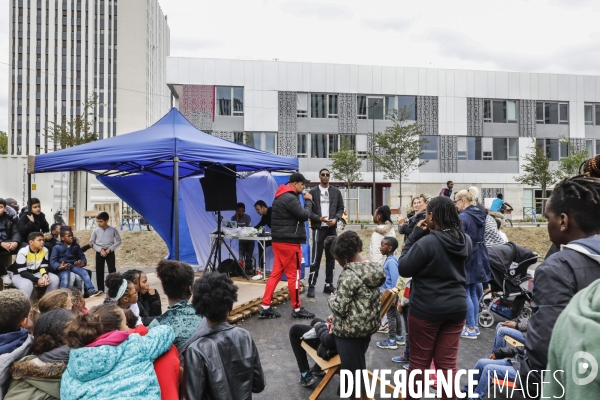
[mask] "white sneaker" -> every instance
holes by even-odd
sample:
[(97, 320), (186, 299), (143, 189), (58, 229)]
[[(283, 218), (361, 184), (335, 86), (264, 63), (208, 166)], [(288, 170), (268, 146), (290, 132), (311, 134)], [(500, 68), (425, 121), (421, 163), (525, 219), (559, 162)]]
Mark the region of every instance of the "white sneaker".
[(11, 286), (13, 285), (13, 283), (9, 275), (5, 275), (1, 277), (3, 282), (4, 287)]

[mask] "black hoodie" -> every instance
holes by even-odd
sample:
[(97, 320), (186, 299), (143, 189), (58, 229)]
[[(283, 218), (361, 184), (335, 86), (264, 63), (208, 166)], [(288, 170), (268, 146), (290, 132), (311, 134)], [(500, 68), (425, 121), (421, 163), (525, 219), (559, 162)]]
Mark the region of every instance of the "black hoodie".
[(413, 244), (406, 255), (400, 258), (398, 266), (400, 275), (404, 277), (412, 277), (412, 283), (410, 295), (410, 307), (409, 312), (415, 317), (431, 322), (462, 319), (466, 317), (467, 308), (465, 287), (466, 283), (465, 268), (472, 251), (472, 244), (470, 238), (460, 230), (458, 239), (444, 231), (433, 231), (429, 234), (419, 227), (415, 227), (410, 237)]

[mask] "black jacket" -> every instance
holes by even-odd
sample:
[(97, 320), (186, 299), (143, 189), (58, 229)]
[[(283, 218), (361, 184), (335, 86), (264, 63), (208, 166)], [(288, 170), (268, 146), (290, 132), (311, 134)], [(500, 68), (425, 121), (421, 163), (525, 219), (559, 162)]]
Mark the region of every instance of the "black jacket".
[(232, 326), (226, 322), (209, 328), (205, 317), (196, 331), (188, 341), (183, 345), (182, 354), (184, 361), (184, 383), (181, 395), (182, 399), (191, 400), (247, 400), (252, 399), (252, 393), (259, 393), (263, 391), (265, 386), (265, 379), (257, 349), (249, 332), (241, 328)]
[(294, 189), (286, 185), (281, 185), (276, 194), (272, 206), (271, 233), (273, 242), (295, 243), (302, 244), (306, 243), (307, 239), (307, 235), (304, 222), (308, 220), (311, 213), (312, 205), (312, 200), (305, 200), (305, 204), (303, 208), (297, 194)]
[(264, 215), (262, 215), (261, 219), (257, 225), (253, 228), (257, 229), (260, 227), (269, 226), (267, 227), (271, 228), (272, 210), (272, 206), (267, 208), (267, 213)]
[(529, 383), (533, 393), (533, 384), (540, 382), (540, 371), (545, 369), (548, 361), (548, 351), (554, 326), (559, 315), (566, 307), (574, 295), (596, 280), (600, 278), (600, 236), (596, 235), (588, 238), (571, 242), (545, 260), (535, 270), (532, 307), (532, 315), (529, 320), (524, 352), (520, 350), (516, 356), (517, 368), (524, 383), (529, 371), (538, 370), (529, 375)]
[[(337, 226), (337, 222), (341, 219), (345, 208), (342, 196), (341, 191), (330, 184), (328, 188), (329, 198), (329, 219), (336, 218), (336, 224), (334, 228)], [(319, 185), (309, 191), (313, 198), (313, 204), (310, 217), (312, 230), (320, 228), (322, 223), (319, 219), (322, 217)]]
[(23, 212), (19, 215), (18, 228), (23, 242), (27, 242), (28, 235), (33, 232), (40, 232), (45, 233), (51, 231), (48, 223), (43, 212), (37, 215), (33, 214), (34, 220), (32, 223), (27, 216), (29, 214)]
[(405, 240), (408, 238), (418, 223), (426, 217), (426, 211), (424, 210), (410, 216), (405, 223), (399, 226), (398, 232), (405, 235)]
[(144, 294), (139, 294), (137, 303), (138, 305), (140, 318), (141, 318), (144, 326), (149, 326), (152, 321), (158, 316), (162, 315), (161, 303), (160, 294), (155, 289), (155, 294), (156, 295), (152, 296), (148, 293)]
[(410, 295), (410, 307), (409, 312), (415, 317), (429, 321), (440, 321), (462, 319), (466, 317), (467, 308), (465, 284), (466, 286), (465, 267), (472, 251), (471, 239), (461, 230), (458, 238), (453, 237), (450, 233), (441, 231), (433, 231), (428, 234), (421, 228), (415, 227), (411, 236), (413, 244), (408, 250), (407, 254), (399, 259), (398, 266), (400, 276), (413, 278)]
[(5, 242), (14, 242), (21, 243), (21, 236), (18, 230), (18, 226), (17, 221), (14, 220), (5, 213), (0, 216), (0, 243)]
[(336, 347), (335, 339), (335, 335), (329, 332), (328, 325), (323, 320), (323, 322), (315, 324), (314, 327), (319, 341), (319, 345), (317, 349), (317, 355), (323, 359), (328, 360), (332, 357), (338, 354)]

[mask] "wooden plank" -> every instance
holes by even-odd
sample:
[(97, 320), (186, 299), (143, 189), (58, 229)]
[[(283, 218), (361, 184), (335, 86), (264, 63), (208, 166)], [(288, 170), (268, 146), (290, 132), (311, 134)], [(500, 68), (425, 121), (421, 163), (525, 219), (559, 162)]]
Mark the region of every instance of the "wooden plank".
[(242, 314), (243, 318), (247, 318), (248, 317), (252, 314), (250, 310), (248, 309), (249, 310), (245, 310), (240, 313)]
[(259, 306), (256, 306), (252, 307), (248, 309), (252, 314), (257, 312), (259, 311), (261, 307)]
[[(395, 387), (390, 384), (386, 384), (385, 387), (386, 391), (393, 394), (395, 390)], [(368, 371), (368, 375), (372, 382), (373, 377), (373, 373), (370, 371)], [(377, 381), (380, 387), (381, 385), (381, 381), (378, 375), (377, 380)]]
[(341, 365), (341, 360), (338, 354), (329, 360), (325, 360), (321, 358), (317, 355), (317, 351), (311, 347), (303, 341), (301, 344), (302, 347), (313, 360), (320, 366), (322, 370), (326, 370), (332, 368), (336, 366)]
[(336, 366), (328, 369), (326, 374), (318, 385), (312, 393), (309, 398), (311, 400), (316, 400), (320, 395), (324, 389), (329, 383), (335, 374), (339, 373), (339, 371), (341, 367), (341, 364)]
[(506, 342), (515, 347), (520, 347), (524, 346), (524, 344), (517, 340), (507, 335), (505, 335), (504, 338)]

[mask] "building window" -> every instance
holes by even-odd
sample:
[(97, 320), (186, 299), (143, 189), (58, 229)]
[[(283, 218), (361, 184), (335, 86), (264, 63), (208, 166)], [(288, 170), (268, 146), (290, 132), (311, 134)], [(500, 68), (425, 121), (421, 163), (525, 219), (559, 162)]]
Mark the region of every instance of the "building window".
[(422, 156), (421, 154), (420, 159), (433, 160), (438, 160), (438, 136), (420, 136), (420, 139), (426, 139), (428, 142), (421, 145)]
[(591, 157), (592, 157), (597, 153), (594, 153), (594, 141), (590, 139), (589, 139), (587, 140), (586, 141), (586, 148), (588, 152), (588, 156)]
[(368, 119), (372, 119), (381, 120), (384, 118), (384, 101), (383, 97), (367, 97)]
[(245, 135), (246, 145), (254, 148), (272, 153), (276, 153), (276, 133), (271, 133), (253, 132), (251, 133), (246, 133)]
[(407, 114), (406, 116), (408, 120), (416, 121), (416, 96), (397, 96), (397, 104), (398, 102), (397, 109), (400, 116), (403, 108), (406, 107)]
[(235, 132), (233, 133), (234, 137), (234, 143), (240, 144), (244, 144), (244, 133), (242, 132)]
[(367, 119), (367, 111), (366, 100), (366, 96), (362, 95), (358, 95), (357, 98), (357, 119)]
[(482, 138), (478, 137), (467, 137), (467, 160), (482, 160)]
[(518, 161), (518, 138), (493, 138), (493, 160), (502, 161)]
[[(560, 157), (559, 144), (559, 139), (537, 139), (536, 141), (538, 148), (545, 152), (546, 156), (552, 161), (558, 161)], [(566, 149), (567, 147), (565, 142), (565, 146), (562, 151), (566, 157)]]
[(517, 102), (514, 100), (484, 100), (484, 122), (491, 123), (517, 123)]
[(339, 134), (311, 134), (311, 158), (329, 158), (329, 155), (338, 151), (339, 151)]
[(568, 103), (550, 102), (545, 102), (538, 101), (536, 104), (536, 122), (539, 124), (568, 124), (569, 120), (568, 116), (569, 110)]
[(585, 104), (584, 107), (584, 116), (585, 124), (588, 125), (592, 125), (594, 124), (594, 120), (593, 105), (589, 104)]
[(243, 87), (224, 87), (216, 86), (216, 115), (227, 116), (244, 116), (243, 107)]
[(328, 97), (328, 118), (338, 118), (338, 95), (336, 94), (329, 94)]
[(300, 118), (307, 118), (308, 114), (308, 94), (306, 93), (297, 93), (297, 117)]
[(311, 118), (327, 118), (327, 94), (311, 94)]
[(394, 110), (398, 110), (398, 115), (400, 118), (401, 112), (395, 106), (396, 100), (394, 96), (387, 96), (385, 99), (385, 119), (390, 119)]
[(305, 134), (298, 134), (297, 137), (297, 157), (300, 158), (307, 158), (308, 155), (307, 150), (307, 135)]

